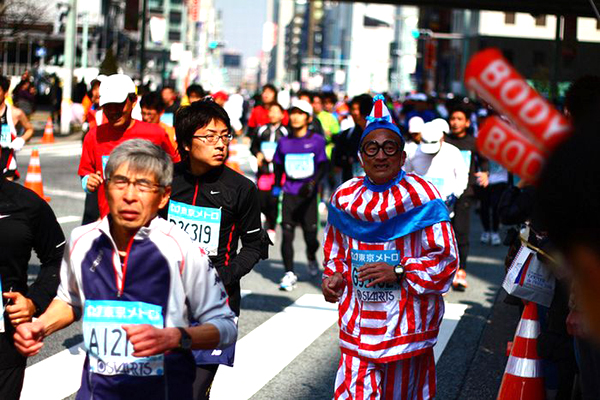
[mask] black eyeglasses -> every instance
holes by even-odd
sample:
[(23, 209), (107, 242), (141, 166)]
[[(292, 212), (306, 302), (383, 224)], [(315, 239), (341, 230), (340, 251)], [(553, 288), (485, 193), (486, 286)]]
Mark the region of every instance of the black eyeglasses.
[(126, 177), (121, 175), (117, 175), (107, 179), (108, 183), (118, 190), (125, 190), (131, 183), (137, 191), (145, 193), (154, 192), (159, 189), (164, 187), (153, 182), (145, 179), (141, 179), (133, 181)]
[(400, 145), (395, 141), (391, 140), (387, 140), (382, 143), (373, 140), (365, 143), (362, 147), (361, 151), (369, 157), (373, 157), (377, 155), (381, 149), (385, 155), (390, 156), (390, 157), (396, 155), (400, 149)]
[(221, 139), (224, 145), (225, 145), (229, 144), (233, 137), (234, 136), (230, 133), (227, 134), (223, 135), (197, 135), (193, 136), (193, 138), (197, 138), (202, 140), (206, 143), (210, 145), (214, 145), (218, 143)]

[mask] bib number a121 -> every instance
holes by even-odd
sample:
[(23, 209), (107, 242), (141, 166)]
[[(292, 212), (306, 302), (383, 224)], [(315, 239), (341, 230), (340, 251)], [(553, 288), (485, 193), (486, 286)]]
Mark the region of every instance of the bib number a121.
[(87, 300), (84, 309), (83, 326), (84, 342), (89, 358), (89, 367), (91, 372), (103, 375), (118, 375), (151, 376), (164, 374), (164, 355), (159, 355), (148, 357), (136, 357), (132, 355), (134, 351), (133, 346), (127, 339), (126, 331), (121, 326), (126, 325), (148, 324), (161, 329), (165, 326), (162, 314), (162, 307), (142, 302), (115, 301), (105, 300)]

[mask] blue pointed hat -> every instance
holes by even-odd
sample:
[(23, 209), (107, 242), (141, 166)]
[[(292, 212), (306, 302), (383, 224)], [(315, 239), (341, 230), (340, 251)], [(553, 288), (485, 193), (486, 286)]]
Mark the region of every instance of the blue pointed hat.
[(398, 127), (394, 123), (388, 108), (387, 107), (384, 102), (384, 98), (381, 94), (374, 96), (373, 103), (373, 107), (369, 116), (367, 116), (367, 124), (360, 140), (361, 143), (369, 133), (377, 129), (386, 129), (396, 133), (403, 141), (404, 139)]

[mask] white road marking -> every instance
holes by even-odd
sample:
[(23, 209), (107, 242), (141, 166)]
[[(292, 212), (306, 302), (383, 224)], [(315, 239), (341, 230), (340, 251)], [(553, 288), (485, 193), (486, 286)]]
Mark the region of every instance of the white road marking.
[(44, 191), (47, 194), (52, 196), (65, 197), (74, 199), (79, 200), (85, 200), (86, 195), (83, 191), (83, 189), (79, 191), (72, 191), (59, 189), (45, 188)]
[(498, 265), (502, 265), (504, 264), (503, 260), (496, 258), (480, 256), (474, 256), (470, 255), (468, 258), (469, 262), (479, 263), (481, 264)]
[(85, 359), (85, 351), (83, 348), (83, 342), (66, 350), (64, 350), (33, 365), (26, 368), (23, 388), (21, 394), (20, 400), (33, 400), (42, 399), (55, 400), (63, 399), (74, 393), (79, 389), (81, 380), (83, 363)]
[(44, 158), (45, 156), (60, 157), (65, 157), (80, 156), (82, 151), (82, 144), (79, 140), (75, 142), (71, 142), (55, 144), (45, 144), (29, 145), (16, 154), (19, 156), (30, 156), (33, 148), (37, 148), (40, 153), (40, 158)]
[(81, 221), (82, 217), (80, 216), (74, 216), (70, 215), (72, 216), (66, 216), (57, 218), (57, 220), (59, 223), (60, 224), (66, 223), (77, 222)]
[(437, 363), (440, 357), (448, 343), (456, 327), (463, 316), (468, 306), (463, 304), (445, 303), (445, 311), (443, 320), (439, 331), (437, 344), (434, 348), (434, 352), (435, 362)]
[(233, 399), (240, 400), (249, 398), (257, 392), (284, 368), (326, 330), (336, 322), (338, 317), (337, 305), (325, 302), (322, 295), (312, 294), (305, 294), (293, 304), (274, 316), (242, 338), (236, 346), (236, 359), (234, 368), (220, 368), (213, 383), (211, 393), (211, 399), (219, 400), (224, 399)]

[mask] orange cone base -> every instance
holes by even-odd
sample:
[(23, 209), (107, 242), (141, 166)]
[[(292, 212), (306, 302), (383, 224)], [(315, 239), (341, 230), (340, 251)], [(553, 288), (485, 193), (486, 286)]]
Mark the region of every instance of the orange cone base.
[(45, 144), (50, 143), (54, 143), (54, 136), (52, 135), (48, 135), (44, 134), (44, 136), (42, 138), (41, 143)]
[(505, 374), (503, 378), (497, 400), (545, 400), (545, 390), (543, 378), (523, 378), (509, 374)]

